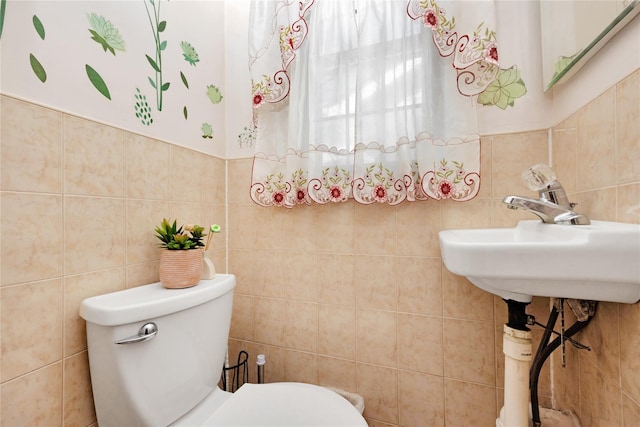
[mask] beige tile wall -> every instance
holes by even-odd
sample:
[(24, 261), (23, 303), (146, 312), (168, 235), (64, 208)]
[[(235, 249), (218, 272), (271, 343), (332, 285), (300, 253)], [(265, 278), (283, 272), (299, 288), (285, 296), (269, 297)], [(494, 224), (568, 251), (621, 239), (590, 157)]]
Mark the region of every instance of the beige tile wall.
[[(571, 199), (579, 203), (576, 209), (589, 214), (593, 219), (640, 223), (640, 70), (638, 70), (553, 129), (553, 160), (560, 179), (567, 184)], [(592, 347), (592, 352), (577, 351), (569, 345), (567, 369), (556, 368), (555, 382), (557, 406), (577, 411), (584, 427), (637, 426), (640, 418), (640, 303), (630, 304), (600, 303), (596, 315), (590, 325), (575, 338)], [(559, 354), (555, 354), (554, 364), (560, 366)]]
[[(479, 197), (470, 203), (406, 203), (397, 207), (348, 203), (337, 206), (316, 206), (285, 210), (259, 208), (250, 202), (246, 188), (252, 162), (238, 159), (229, 163), (230, 269), (239, 279), (230, 341), (232, 352), (245, 348), (253, 355), (263, 351), (267, 356), (267, 381), (308, 381), (358, 392), (365, 397), (365, 415), (371, 426), (492, 426), (503, 401), (502, 323), (506, 320), (506, 304), (448, 272), (441, 263), (436, 233), (443, 228), (510, 226), (529, 215), (505, 209), (499, 200), (506, 194), (528, 194), (519, 176), (523, 170), (536, 163), (549, 161), (547, 130), (517, 134), (485, 136), (482, 141), (483, 186)], [(595, 219), (640, 223), (640, 71), (635, 73), (553, 129), (552, 161), (557, 174), (579, 208)], [(579, 339), (594, 348), (592, 352), (578, 352), (568, 347), (567, 367), (563, 369), (557, 351), (554, 355), (554, 398), (551, 394), (551, 363), (547, 361), (539, 379), (540, 402), (543, 406), (574, 410), (585, 426), (636, 426), (640, 411), (640, 304), (601, 304), (596, 318)], [(536, 297), (527, 311), (545, 324), (549, 310), (549, 299)], [(305, 307), (301, 317), (291, 307)], [(534, 339), (541, 337), (541, 329), (534, 329)]]
[[(228, 230), (229, 270), (238, 277), (230, 342), (232, 354), (240, 349), (267, 354), (266, 380), (306, 381), (355, 391), (365, 396), (365, 415), (371, 426), (492, 426), (503, 399), (501, 329), (506, 317), (506, 304), (446, 271), (441, 262), (436, 232), (444, 228), (510, 226), (529, 215), (505, 209), (499, 200), (506, 194), (529, 194), (518, 176), (530, 164), (549, 161), (547, 130), (482, 137), (482, 187), (479, 197), (470, 203), (436, 202), (406, 203), (397, 207), (351, 203), (284, 210), (259, 208), (247, 198), (251, 160), (229, 160)], [(157, 252), (151, 230), (162, 215), (201, 223), (223, 223), (225, 204), (224, 161), (208, 156), (2, 96), (1, 163), (1, 393), (1, 425), (91, 425), (95, 420), (90, 391), (84, 325), (76, 313), (82, 298), (157, 280)], [(553, 129), (553, 163), (560, 180), (591, 218), (640, 223), (640, 70)], [(589, 354), (568, 348), (567, 369), (554, 359), (554, 398), (551, 394), (550, 367), (545, 365), (540, 384), (542, 404), (576, 410), (585, 426), (632, 426), (640, 415), (640, 305), (601, 304), (595, 320), (579, 338), (594, 348)], [(544, 322), (548, 312), (549, 299), (535, 299), (528, 311)], [(216, 265), (220, 271), (225, 263), (224, 236), (216, 240)], [(170, 174), (187, 163), (190, 174)]]
[[(499, 200), (507, 193), (529, 194), (518, 176), (528, 165), (548, 160), (548, 138), (546, 130), (482, 138), (483, 185), (479, 198), (469, 203), (427, 202), (407, 203), (394, 207), (376, 204), (364, 206), (350, 201), (341, 205), (300, 207), (291, 210), (260, 208), (250, 201), (247, 189), (251, 160), (229, 161), (230, 269), (238, 278), (231, 334), (231, 353), (245, 348), (254, 357), (259, 351), (267, 354), (266, 381), (308, 381), (361, 393), (365, 399), (365, 415), (371, 426), (493, 426), (502, 400), (501, 328), (506, 319), (505, 304), (442, 267), (437, 232), (443, 228), (512, 225), (526, 216), (506, 209)], [(541, 388), (547, 397), (551, 390), (547, 380)], [(545, 308), (543, 299), (534, 304)]]
[(225, 164), (223, 160), (11, 98), (1, 96), (1, 240), (0, 335), (1, 347), (0, 378), (0, 426), (86, 426), (95, 423), (88, 364), (84, 321), (77, 315), (80, 302), (86, 297), (157, 281), (159, 252), (152, 230), (163, 217), (177, 218), (179, 222), (208, 224), (219, 223), (224, 231), (214, 239), (214, 261), (221, 272), (226, 266), (225, 181)]

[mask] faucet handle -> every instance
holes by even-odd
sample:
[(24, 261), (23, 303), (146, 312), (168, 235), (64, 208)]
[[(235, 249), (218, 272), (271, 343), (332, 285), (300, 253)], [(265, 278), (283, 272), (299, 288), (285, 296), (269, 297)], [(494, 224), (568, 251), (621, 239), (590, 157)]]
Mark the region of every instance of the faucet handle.
[(530, 190), (539, 191), (544, 189), (556, 180), (556, 176), (553, 170), (548, 165), (540, 163), (532, 166), (522, 173), (521, 177)]

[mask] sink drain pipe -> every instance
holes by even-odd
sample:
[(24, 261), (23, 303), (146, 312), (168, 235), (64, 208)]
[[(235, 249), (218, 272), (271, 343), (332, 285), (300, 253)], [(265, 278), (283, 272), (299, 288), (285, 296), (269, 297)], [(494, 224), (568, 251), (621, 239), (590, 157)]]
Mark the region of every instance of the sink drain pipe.
[[(554, 302), (546, 327), (530, 369), (530, 393), (533, 425), (536, 427), (541, 427), (540, 413), (538, 395), (538, 382), (540, 373), (545, 362), (555, 349), (564, 344), (564, 341), (569, 341), (578, 345), (570, 338), (574, 335), (579, 332), (587, 326), (595, 314), (596, 302), (590, 300), (589, 305), (584, 312), (580, 313), (574, 312), (579, 319), (565, 331), (563, 326), (563, 331), (553, 341), (549, 342), (552, 333), (556, 333), (554, 329), (559, 313), (558, 308)], [(590, 349), (582, 344), (579, 348), (584, 349)], [(559, 300), (562, 311), (563, 298)], [(532, 315), (529, 318), (535, 320)]]
[[(541, 426), (538, 398), (538, 380), (540, 372), (544, 363), (554, 350), (568, 341), (577, 347), (583, 349), (590, 349), (570, 338), (586, 327), (595, 314), (597, 302), (582, 300), (566, 300), (578, 320), (565, 331), (564, 326), (564, 311), (563, 306), (565, 299), (558, 299), (554, 305), (534, 360), (530, 365), (532, 358), (532, 345), (531, 332), (527, 325), (535, 324), (545, 326), (536, 322), (534, 317), (526, 314), (527, 303), (511, 300), (504, 300), (508, 306), (508, 323), (504, 325), (503, 344), (503, 352), (505, 357), (504, 388), (504, 405), (496, 422), (496, 427), (529, 427), (529, 403), (531, 403), (533, 425), (537, 427)], [(562, 316), (562, 331), (560, 335), (553, 330), (559, 314)], [(559, 335), (553, 341), (549, 342), (552, 333)]]
[(529, 423), (529, 366), (532, 356), (532, 347), (531, 332), (527, 325), (527, 315), (525, 311), (526, 307), (529, 303), (525, 303), (512, 300), (505, 300), (508, 306), (509, 322), (504, 325), (503, 344), (503, 352), (505, 357), (504, 390), (504, 406), (501, 411), (500, 416), (496, 421), (496, 427), (527, 427)]

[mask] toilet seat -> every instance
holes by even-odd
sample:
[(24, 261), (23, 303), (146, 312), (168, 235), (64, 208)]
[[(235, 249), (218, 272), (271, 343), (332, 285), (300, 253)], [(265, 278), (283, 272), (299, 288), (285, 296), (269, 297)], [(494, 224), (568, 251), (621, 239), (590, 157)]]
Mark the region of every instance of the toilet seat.
[[(172, 427), (195, 425), (210, 427), (256, 426), (274, 426), (283, 427), (287, 426), (366, 427), (367, 423), (357, 410), (346, 399), (334, 392), (323, 387), (302, 383), (290, 383), (245, 384), (230, 396), (226, 393), (219, 390), (213, 393), (210, 400), (217, 399), (217, 405), (212, 403), (209, 407), (218, 406), (204, 419), (196, 420), (189, 414), (177, 421)], [(225, 400), (219, 393), (227, 395)]]

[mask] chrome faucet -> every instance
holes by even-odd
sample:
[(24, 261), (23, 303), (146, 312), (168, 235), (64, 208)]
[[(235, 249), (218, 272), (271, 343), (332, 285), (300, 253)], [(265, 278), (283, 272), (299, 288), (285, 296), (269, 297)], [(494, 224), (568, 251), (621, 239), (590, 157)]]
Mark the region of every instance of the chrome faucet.
[(523, 209), (536, 215), (545, 223), (552, 224), (586, 225), (590, 224), (589, 218), (582, 214), (576, 213), (573, 209), (576, 204), (570, 202), (562, 185), (558, 182), (554, 173), (549, 166), (542, 164), (538, 164), (530, 168), (521, 175), (523, 179), (528, 185), (530, 189), (539, 191), (539, 199), (535, 199), (521, 196), (506, 196), (503, 200), (509, 209)]

